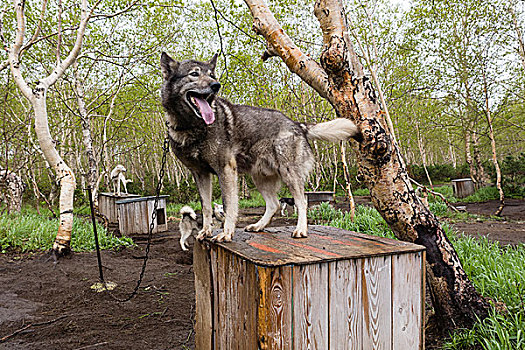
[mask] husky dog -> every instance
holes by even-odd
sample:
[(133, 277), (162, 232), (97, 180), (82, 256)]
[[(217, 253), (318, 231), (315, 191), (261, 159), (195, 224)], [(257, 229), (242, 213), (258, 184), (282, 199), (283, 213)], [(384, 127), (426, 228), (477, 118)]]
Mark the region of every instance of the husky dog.
[(111, 181), (112, 179), (114, 193), (120, 196), (121, 194), (120, 188), (120, 184), (122, 183), (124, 188), (124, 193), (128, 194), (127, 187), (127, 183), (132, 182), (132, 180), (130, 179), (126, 179), (124, 174), (127, 170), (126, 169), (123, 165), (119, 164), (111, 171), (110, 175)]
[(200, 194), (203, 214), (203, 227), (197, 238), (212, 237), (212, 174), (218, 175), (225, 212), (224, 229), (213, 239), (220, 242), (232, 241), (238, 213), (238, 173), (249, 173), (266, 203), (265, 213), (259, 221), (246, 227), (246, 231), (262, 231), (270, 222), (272, 217), (279, 209), (278, 193), (281, 179), (288, 187), (298, 209), (298, 224), (291, 237), (307, 237), (307, 201), (304, 191), (304, 183), (314, 163), (314, 157), (308, 140), (325, 140), (334, 142), (360, 136), (356, 127), (349, 119), (338, 119), (315, 125), (308, 125), (293, 121), (277, 110), (233, 104), (217, 95), (221, 87), (214, 72), (218, 55), (205, 62), (193, 60), (177, 61), (163, 52), (160, 63), (163, 80), (161, 95), (162, 104), (167, 113), (168, 132), (174, 153), (192, 172)]
[[(180, 211), (181, 217), (179, 224), (180, 235), (181, 233), (180, 244), (182, 250), (186, 251), (188, 250), (186, 242), (190, 235), (197, 235), (199, 228), (199, 223), (197, 219), (197, 215), (192, 208), (188, 206), (183, 206)], [(220, 228), (224, 220), (225, 216), (222, 205), (214, 203), (213, 228)]]
[(284, 216), (287, 206), (290, 206), (294, 208), (294, 214), (298, 213), (297, 212), (297, 207), (295, 206), (295, 202), (293, 198), (283, 197), (284, 198), (280, 198), (279, 200), (281, 207), (281, 216)]
[(214, 210), (213, 208), (214, 216), (219, 222), (224, 223), (225, 219), (225, 217), (224, 208), (222, 204), (214, 203), (213, 202), (214, 206)]
[(197, 218), (196, 214), (192, 208), (188, 206), (183, 206), (180, 211), (181, 216), (181, 220), (179, 223), (179, 229), (181, 234), (180, 243), (182, 250), (186, 251), (188, 250), (186, 242), (190, 235), (198, 233), (198, 225)]

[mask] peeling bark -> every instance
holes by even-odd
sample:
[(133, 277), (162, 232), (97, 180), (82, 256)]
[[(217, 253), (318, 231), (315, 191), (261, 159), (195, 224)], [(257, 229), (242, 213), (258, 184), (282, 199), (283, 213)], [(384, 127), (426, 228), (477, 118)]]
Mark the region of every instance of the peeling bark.
[(440, 327), (443, 331), (460, 326), (470, 326), (476, 321), (476, 317), (485, 318), (488, 313), (489, 303), (475, 289), (465, 273), (455, 251), (436, 218), (421, 202), (413, 190), (398, 147), (391, 136), (377, 97), (370, 80), (366, 77), (350, 42), (341, 0), (319, 0), (315, 3), (314, 12), (319, 21), (323, 34), (324, 45), (320, 58), (321, 66), (311, 63), (307, 66), (301, 64), (303, 55), (286, 35), (262, 0), (244, 0), (251, 11), (258, 33), (264, 36), (269, 44), (288, 66), (292, 72), (296, 72), (301, 78), (329, 100), (339, 116), (348, 118), (355, 122), (361, 132), (361, 138), (351, 144), (358, 160), (360, 178), (370, 190), (373, 203), (399, 239), (424, 245), (427, 249), (428, 279), (434, 306)]

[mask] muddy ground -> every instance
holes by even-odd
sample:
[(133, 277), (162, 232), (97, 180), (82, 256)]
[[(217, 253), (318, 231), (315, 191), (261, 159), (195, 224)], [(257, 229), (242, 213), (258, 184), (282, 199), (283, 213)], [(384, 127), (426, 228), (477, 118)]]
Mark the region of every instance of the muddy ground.
[[(191, 250), (187, 252), (182, 251), (178, 243), (179, 235), (176, 222), (171, 222), (169, 232), (155, 234), (143, 283), (136, 297), (125, 303), (115, 302), (108, 293), (96, 293), (89, 287), (99, 280), (96, 253), (75, 253), (69, 258), (56, 262), (46, 254), (0, 254), (0, 349), (194, 349), (194, 292)], [(515, 244), (525, 241), (525, 201), (509, 200), (503, 214), (506, 221), (497, 221), (485, 218), (453, 223), (455, 227), (470, 234), (487, 236), (504, 244)], [(137, 247), (116, 252), (102, 251), (105, 279), (119, 284), (113, 295), (122, 298), (135, 287), (143, 261), (145, 242), (145, 235), (134, 236)], [(466, 209), (473, 214), (489, 215), (496, 210), (498, 203), (493, 201), (488, 203), (468, 204)], [(263, 213), (263, 208), (253, 208), (242, 211), (239, 227), (253, 222)], [(294, 225), (294, 219), (279, 218), (273, 222), (273, 226)], [(436, 339), (427, 338), (427, 348), (434, 348)], [(359, 198), (357, 202), (366, 203), (368, 198)]]

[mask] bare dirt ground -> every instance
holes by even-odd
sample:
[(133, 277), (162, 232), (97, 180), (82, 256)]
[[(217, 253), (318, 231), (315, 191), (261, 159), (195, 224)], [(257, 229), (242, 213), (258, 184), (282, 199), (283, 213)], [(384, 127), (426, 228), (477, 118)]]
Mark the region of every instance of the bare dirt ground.
[[(99, 280), (96, 253), (75, 253), (69, 258), (55, 262), (45, 254), (0, 254), (0, 349), (194, 349), (193, 319), (194, 315), (194, 287), (191, 249), (187, 252), (182, 251), (178, 243), (179, 235), (177, 225), (174, 221), (170, 226), (170, 232), (155, 234), (143, 284), (135, 298), (125, 303), (116, 302), (106, 293), (96, 293), (89, 287)], [(123, 298), (135, 286), (142, 265), (145, 245), (145, 235), (134, 236), (137, 247), (116, 252), (102, 251), (105, 279), (119, 284), (113, 295)], [(510, 200), (503, 214), (508, 221), (480, 220), (464, 223), (454, 223), (455, 227), (468, 233), (479, 232), (506, 245), (525, 241), (525, 201)], [(250, 208), (242, 211), (239, 227), (253, 222), (263, 213), (263, 208)], [(469, 212), (486, 215), (492, 213), (497, 207), (497, 202), (466, 205)], [(294, 225), (294, 218), (277, 218), (271, 226)], [(368, 198), (358, 198), (357, 202), (366, 203)], [(428, 348), (434, 348), (431, 343), (432, 339), (427, 339)]]

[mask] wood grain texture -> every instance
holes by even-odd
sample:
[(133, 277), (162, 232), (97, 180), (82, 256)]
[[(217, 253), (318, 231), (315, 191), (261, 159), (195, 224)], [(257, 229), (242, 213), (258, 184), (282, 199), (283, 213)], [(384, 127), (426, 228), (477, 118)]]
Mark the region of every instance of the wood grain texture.
[(193, 250), (193, 266), (195, 278), (196, 311), (195, 322), (195, 343), (196, 349), (212, 349), (213, 318), (212, 317), (213, 312), (212, 295), (213, 291), (211, 283), (210, 256), (205, 244), (196, 241)]
[(391, 256), (383, 256), (381, 257), (374, 257), (362, 260), (362, 287), (363, 303), (362, 307), (363, 317), (363, 349), (391, 349), (392, 343), (392, 328), (391, 289)]
[[(119, 229), (122, 234), (140, 233), (147, 234), (151, 223), (155, 197), (140, 197), (136, 198), (128, 199), (118, 201), (116, 205), (118, 206), (118, 219)], [(157, 220), (154, 221), (153, 233), (163, 232), (168, 229), (167, 220), (165, 224), (159, 225), (157, 224)], [(163, 195), (163, 198), (159, 198), (157, 209), (164, 210), (165, 212), (166, 204), (166, 200)]]
[(323, 263), (313, 265), (297, 266), (293, 268), (293, 331), (294, 349), (299, 350), (305, 350), (328, 349), (329, 322), (328, 321), (328, 264)]
[(392, 257), (392, 302), (393, 318), (392, 331), (394, 335), (393, 342), (393, 350), (418, 349), (422, 347), (420, 336), (420, 327), (422, 327), (421, 297), (421, 268), (422, 262), (420, 253), (414, 254), (401, 254)]
[(277, 268), (257, 267), (257, 271), (259, 287), (258, 316), (258, 329), (257, 333), (258, 343), (258, 348), (264, 350), (287, 350), (292, 349), (293, 342), (292, 335), (292, 311), (293, 307), (292, 300), (292, 268), (288, 266)]
[[(418, 246), (399, 245), (400, 249), (396, 251), (398, 241), (382, 240), (330, 228), (326, 230), (314, 228), (311, 239), (294, 239), (289, 245), (287, 232), (246, 234), (230, 243), (203, 242), (209, 246), (209, 253), (202, 250), (201, 242), (196, 244), (194, 259), (196, 294), (197, 312), (196, 337), (197, 349), (300, 349), (419, 349), (423, 347), (424, 275), (422, 268), (425, 252)], [(274, 259), (275, 265), (259, 265), (243, 256), (254, 254), (259, 260)], [(302, 263), (282, 265), (292, 256)], [(356, 250), (361, 248), (366, 252), (372, 251), (379, 255), (366, 256)], [(326, 237), (328, 232), (337, 232), (334, 236)], [(337, 258), (330, 257), (331, 253), (342, 255)], [(206, 265), (210, 279), (206, 279)]]
[(329, 264), (329, 312), (330, 332), (329, 337), (330, 341), (329, 348), (332, 350), (361, 350), (363, 331), (362, 305), (361, 260), (343, 260), (334, 262)]

